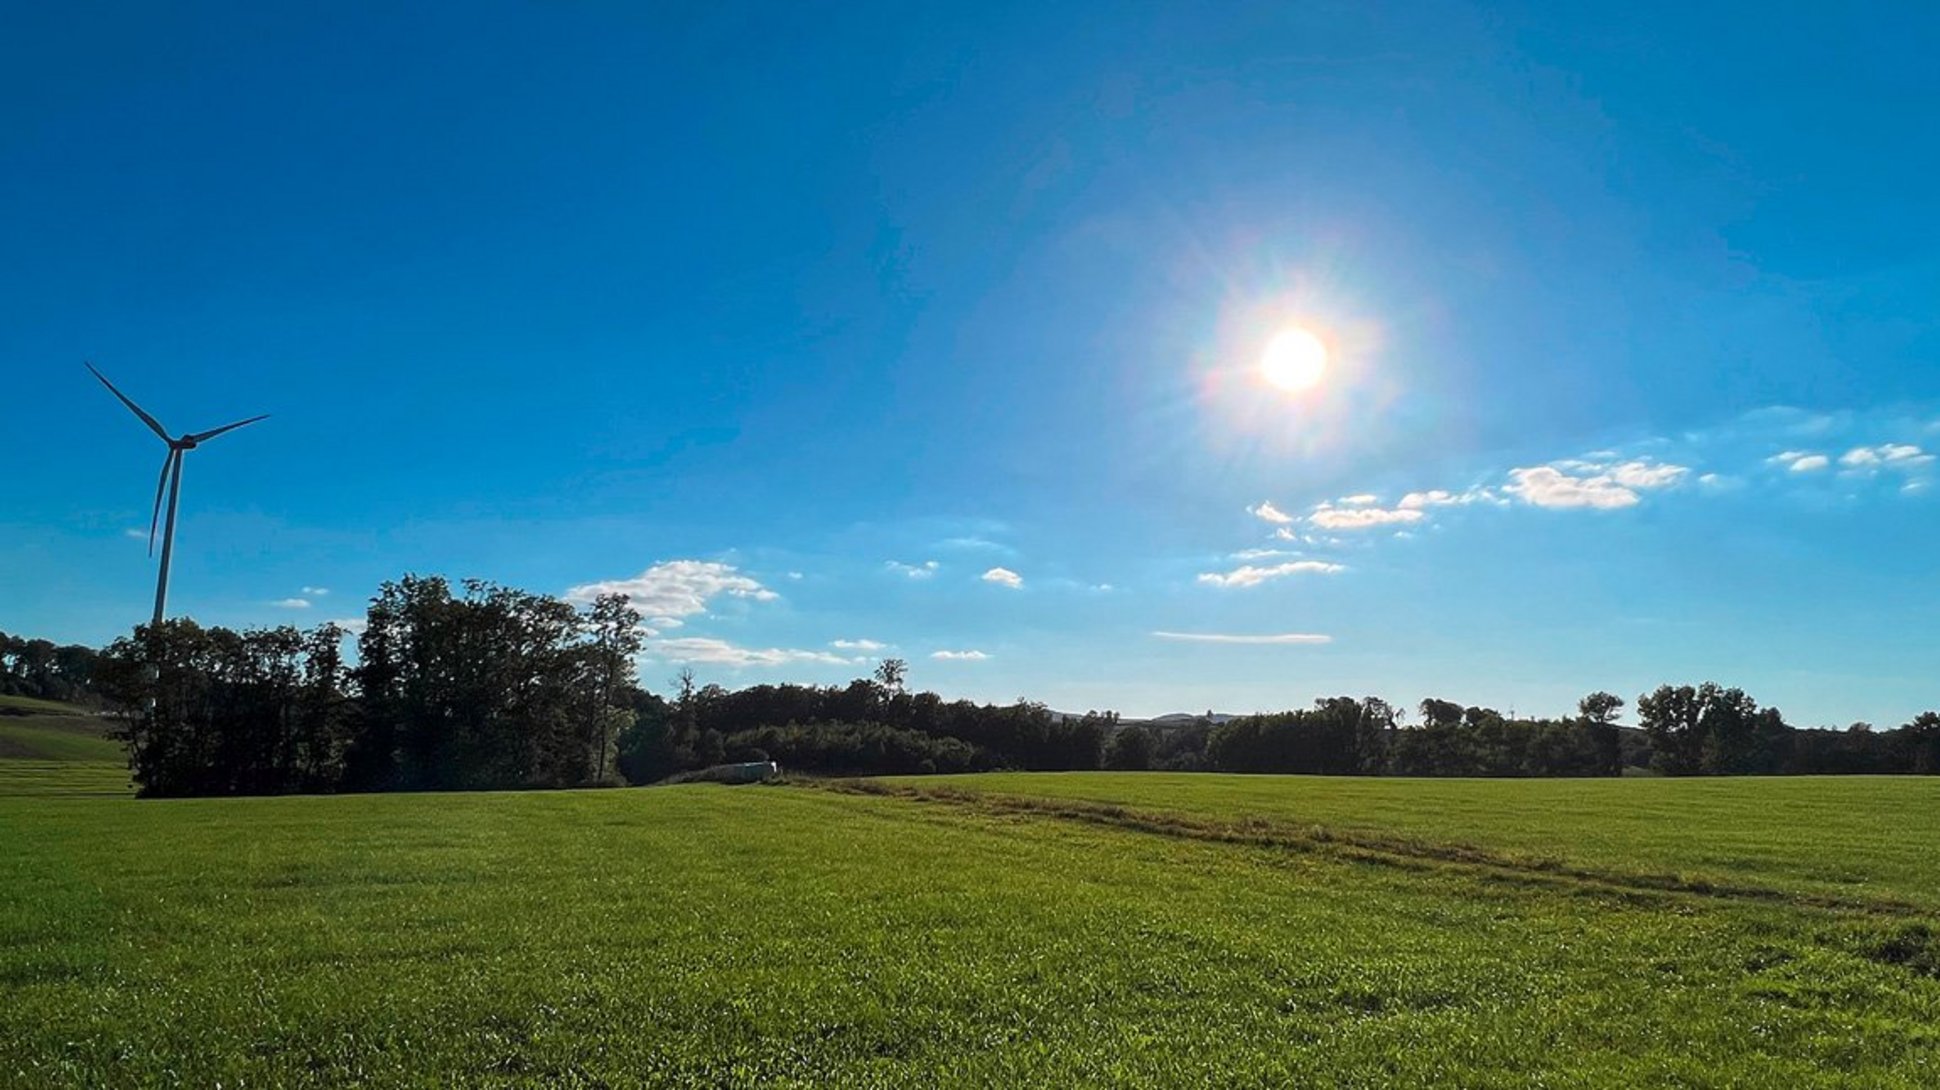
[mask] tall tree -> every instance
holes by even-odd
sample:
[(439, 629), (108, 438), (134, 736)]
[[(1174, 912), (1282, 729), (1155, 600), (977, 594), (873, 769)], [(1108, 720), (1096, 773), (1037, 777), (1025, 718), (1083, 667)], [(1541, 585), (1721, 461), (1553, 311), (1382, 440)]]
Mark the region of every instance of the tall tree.
[(903, 693), (907, 671), (907, 662), (900, 658), (887, 658), (880, 662), (874, 672), (874, 680), (892, 695), (899, 695)]
[(1583, 697), (1578, 706), (1580, 716), (1590, 733), (1598, 758), (1601, 775), (1621, 775), (1623, 766), (1621, 735), (1616, 723), (1626, 702), (1622, 698), (1605, 691), (1598, 691)]
[(600, 595), (592, 605), (589, 618), (595, 671), (599, 680), (593, 712), (597, 734), (596, 781), (604, 781), (607, 773), (607, 760), (613, 735), (630, 720), (632, 713), (618, 701), (636, 680), (635, 659), (642, 648), (641, 617), (624, 594)]

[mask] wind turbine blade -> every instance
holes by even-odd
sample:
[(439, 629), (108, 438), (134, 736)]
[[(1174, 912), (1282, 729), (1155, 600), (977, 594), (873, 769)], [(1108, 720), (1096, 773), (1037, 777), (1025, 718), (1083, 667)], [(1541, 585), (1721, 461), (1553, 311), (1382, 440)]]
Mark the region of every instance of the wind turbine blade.
[(153, 556), (155, 538), (160, 517), (164, 491), (170, 471), (182, 452), (172, 449), (165, 460), (160, 474), (152, 517), (149, 538), (149, 556)]
[(190, 435), (185, 437), (197, 443), (201, 443), (221, 434), (247, 425), (268, 418), (269, 414), (263, 414), (258, 416), (233, 423), (214, 429)]
[(83, 361), (85, 365), (101, 383), (166, 442), (171, 442), (170, 437), (162, 425), (119, 390), (89, 362)]

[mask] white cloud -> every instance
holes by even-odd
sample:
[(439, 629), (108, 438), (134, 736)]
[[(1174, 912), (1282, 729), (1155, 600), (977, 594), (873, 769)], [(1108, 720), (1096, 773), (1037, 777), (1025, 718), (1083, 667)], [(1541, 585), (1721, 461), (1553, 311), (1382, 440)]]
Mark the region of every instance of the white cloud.
[(1344, 506), (1371, 506), (1379, 503), (1379, 497), (1373, 494), (1359, 494), (1341, 498), (1337, 503)]
[(982, 581), (998, 584), (1013, 589), (1020, 589), (1023, 584), (1023, 578), (1017, 572), (1001, 567), (993, 567), (985, 572), (981, 577)]
[(1308, 517), (1311, 524), (1321, 529), (1338, 531), (1364, 529), (1386, 525), (1415, 523), (1425, 517), (1419, 508), (1397, 508), (1392, 510), (1376, 507), (1358, 507), (1346, 508), (1323, 504)]
[(273, 607), (288, 609), (308, 609), (312, 605), (309, 600), (299, 597), (292, 597), (279, 600), (270, 603)]
[(1918, 446), (1888, 443), (1870, 447), (1860, 447), (1850, 450), (1839, 459), (1841, 465), (1853, 470), (1870, 471), (1885, 469), (1912, 471), (1927, 467), (1935, 461), (1935, 456), (1925, 452)]
[(1259, 504), (1246, 508), (1247, 512), (1265, 521), (1276, 524), (1287, 524), (1295, 521), (1294, 517), (1278, 509), (1269, 501), (1263, 501)]
[(1297, 554), (1288, 550), (1268, 548), (1251, 548), (1230, 554), (1230, 559), (1245, 561), (1276, 558), (1295, 555)]
[(1494, 493), (1487, 489), (1470, 489), (1461, 493), (1454, 493), (1444, 490), (1437, 489), (1407, 493), (1396, 506), (1403, 510), (1419, 510), (1433, 507), (1466, 505), (1481, 501), (1500, 502)]
[(949, 550), (991, 551), (1001, 553), (1010, 553), (1014, 551), (1007, 545), (978, 536), (958, 536), (944, 539), (934, 543), (934, 547)]
[(687, 617), (705, 612), (711, 599), (721, 595), (767, 602), (779, 596), (728, 564), (713, 561), (677, 560), (655, 564), (634, 578), (577, 585), (569, 589), (564, 597), (571, 602), (588, 603), (604, 594), (622, 594), (656, 629), (679, 627)]
[(1198, 577), (1199, 582), (1224, 588), (1250, 587), (1288, 575), (1304, 573), (1333, 574), (1346, 570), (1343, 566), (1335, 563), (1311, 560), (1299, 560), (1268, 566), (1245, 565), (1225, 573), (1201, 573)]
[(307, 597), (314, 598), (327, 596), (330, 592), (328, 588), (308, 586), (300, 587), (300, 593)]
[(919, 580), (931, 578), (939, 568), (939, 562), (934, 560), (928, 560), (919, 565), (913, 565), (891, 560), (885, 563), (886, 569), (909, 578)]
[(939, 650), (931, 653), (930, 658), (939, 661), (987, 661), (991, 656), (981, 650), (971, 650)]
[(789, 571), (785, 573), (787, 578), (792, 581), (798, 581), (804, 578), (804, 573), (797, 571)]
[(323, 623), (336, 626), (341, 629), (348, 635), (361, 635), (369, 626), (366, 618), (334, 618)]
[(1668, 487), (1681, 481), (1689, 472), (1688, 467), (1638, 460), (1613, 466), (1593, 463), (1568, 461), (1542, 466), (1512, 469), (1510, 473), (1511, 482), (1504, 490), (1530, 505), (1554, 509), (1582, 508), (1611, 509), (1633, 506), (1640, 502), (1640, 491)]
[(139, 541), (146, 541), (149, 537), (149, 531), (141, 528), (126, 528), (123, 532), (125, 536), (131, 539)]
[(1793, 472), (1811, 472), (1824, 469), (1830, 465), (1830, 459), (1822, 454), (1787, 450), (1768, 459), (1768, 463), (1784, 466)]
[(1643, 461), (1632, 461), (1617, 465), (1610, 470), (1610, 476), (1618, 485), (1637, 490), (1650, 490), (1671, 486), (1683, 479), (1689, 472), (1688, 467)]
[(1268, 634), (1183, 633), (1164, 631), (1154, 631), (1150, 634), (1156, 638), (1175, 641), (1252, 645), (1315, 645), (1331, 643), (1333, 638), (1327, 635), (1298, 633)]
[(823, 651), (772, 648), (762, 649), (741, 647), (720, 639), (705, 637), (682, 637), (651, 640), (644, 651), (648, 657), (670, 662), (697, 663), (735, 667), (780, 665), (807, 662), (847, 666), (851, 660)]
[(888, 645), (881, 642), (869, 639), (837, 639), (830, 642), (830, 646), (838, 649), (867, 652), (873, 652), (886, 649)]

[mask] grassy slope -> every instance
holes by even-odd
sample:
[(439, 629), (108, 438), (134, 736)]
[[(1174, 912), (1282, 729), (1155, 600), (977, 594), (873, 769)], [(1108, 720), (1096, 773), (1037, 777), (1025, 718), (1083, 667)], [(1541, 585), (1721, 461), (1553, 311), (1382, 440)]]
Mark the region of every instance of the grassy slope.
[(1845, 897), (1905, 899), (1940, 911), (1940, 777), (1839, 777), (1589, 780), (1435, 780), (1140, 773), (1022, 774), (891, 780), (930, 790), (948, 788), (1009, 796), (1073, 799), (1221, 819), (1261, 818), (1274, 823), (1468, 845), (1594, 867), (1703, 878)]
[(122, 746), (107, 736), (110, 722), (78, 706), (16, 696), (0, 696), (0, 760), (103, 762), (122, 763)]
[(91, 714), (87, 709), (57, 701), (13, 695), (0, 694), (0, 714), (32, 714), (86, 716)]
[(970, 806), (797, 789), (696, 786), (639, 791), (178, 801), (0, 798), (0, 1082), (16, 1085), (495, 1083), (962, 1085), (1540, 1085), (1925, 1086), (1940, 1062), (1940, 980), (1862, 955), (1905, 922), (1796, 906), (1491, 880), (1457, 868), (1372, 865), (1282, 848), (1205, 841)]

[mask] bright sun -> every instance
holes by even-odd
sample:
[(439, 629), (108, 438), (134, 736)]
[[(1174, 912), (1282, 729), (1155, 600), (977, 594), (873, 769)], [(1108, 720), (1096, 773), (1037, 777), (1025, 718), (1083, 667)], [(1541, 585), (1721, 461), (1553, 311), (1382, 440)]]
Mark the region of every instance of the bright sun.
[(1317, 384), (1325, 372), (1328, 361), (1328, 352), (1324, 343), (1310, 331), (1296, 327), (1283, 330), (1270, 341), (1261, 359), (1261, 372), (1268, 382), (1287, 391), (1303, 391)]

